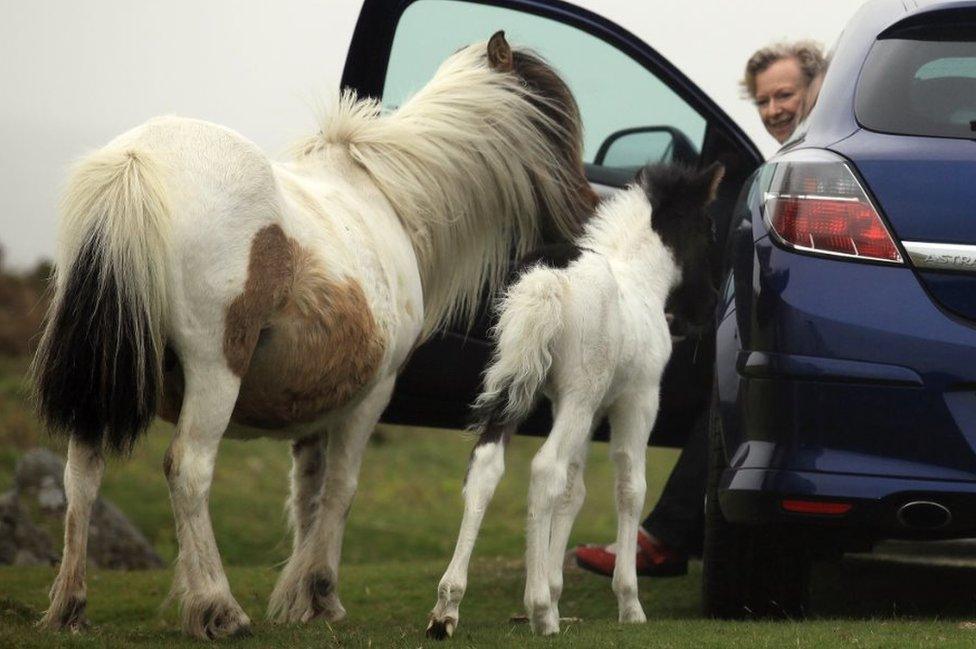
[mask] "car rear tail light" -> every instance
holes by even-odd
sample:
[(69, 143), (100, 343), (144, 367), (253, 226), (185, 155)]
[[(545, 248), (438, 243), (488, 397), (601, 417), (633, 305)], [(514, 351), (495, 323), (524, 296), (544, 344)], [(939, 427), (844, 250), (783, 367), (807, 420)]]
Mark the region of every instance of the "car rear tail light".
[(903, 264), (903, 259), (877, 209), (866, 194), (846, 161), (825, 151), (805, 152), (785, 155), (776, 165), (764, 197), (763, 212), (767, 225), (779, 241), (786, 246), (810, 253)]
[(784, 510), (792, 513), (822, 515), (832, 515), (836, 516), (848, 513), (853, 507), (852, 503), (821, 501), (812, 501), (804, 500), (788, 499), (781, 501), (781, 505)]

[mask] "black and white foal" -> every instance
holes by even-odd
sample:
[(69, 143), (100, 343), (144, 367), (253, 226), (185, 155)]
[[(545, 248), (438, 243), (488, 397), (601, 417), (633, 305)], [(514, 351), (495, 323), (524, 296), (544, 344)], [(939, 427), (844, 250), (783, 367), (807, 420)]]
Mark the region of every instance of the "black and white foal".
[[(525, 604), (533, 631), (548, 635), (559, 631), (558, 601), (563, 586), (562, 563), (571, 527), (585, 496), (583, 473), (592, 430), (606, 415), (611, 425), (611, 455), (616, 466), (617, 542), (619, 556), (635, 556), (638, 523), (645, 496), (645, 450), (658, 410), (660, 381), (672, 347), (665, 307), (670, 294), (677, 318), (702, 325), (714, 310), (716, 298), (708, 260), (712, 228), (704, 208), (714, 197), (725, 169), (716, 163), (702, 173), (664, 164), (643, 168), (632, 185), (600, 206), (579, 239), (580, 256), (564, 269), (536, 265), (525, 272), (503, 297), (495, 337), (495, 352), (475, 407), (479, 440), (474, 448), (464, 489), (465, 508), (454, 556), (438, 586), (438, 601), (429, 617), (428, 636), (440, 638), (451, 636), (458, 622), (458, 608), (466, 587), (468, 564), (484, 512), (503, 473), (505, 444), (542, 394), (552, 401), (554, 426), (532, 463), (528, 505)], [(634, 561), (619, 561), (612, 578), (621, 622), (644, 622), (646, 618), (638, 598)]]

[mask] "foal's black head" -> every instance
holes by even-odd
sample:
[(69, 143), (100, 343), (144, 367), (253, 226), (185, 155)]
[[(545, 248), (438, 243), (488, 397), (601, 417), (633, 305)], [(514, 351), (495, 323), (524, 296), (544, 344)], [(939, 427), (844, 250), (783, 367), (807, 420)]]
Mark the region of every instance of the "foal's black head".
[(713, 285), (710, 261), (713, 242), (712, 222), (705, 208), (714, 199), (725, 169), (720, 163), (714, 163), (702, 172), (673, 164), (659, 164), (646, 166), (637, 174), (637, 181), (643, 189), (652, 206), (652, 228), (671, 252), (681, 272), (681, 282), (673, 288), (666, 309), (673, 315), (672, 334), (683, 335), (706, 326), (714, 312), (717, 300), (717, 291)]

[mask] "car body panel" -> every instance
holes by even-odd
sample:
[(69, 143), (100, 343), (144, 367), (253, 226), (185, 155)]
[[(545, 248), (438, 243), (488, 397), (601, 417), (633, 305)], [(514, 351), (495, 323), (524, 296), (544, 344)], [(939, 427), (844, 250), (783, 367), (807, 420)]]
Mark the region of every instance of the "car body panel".
[[(778, 521), (870, 531), (875, 537), (906, 536), (933, 538), (966, 535), (976, 530), (976, 517), (969, 514), (976, 503), (976, 272), (937, 272), (914, 267), (900, 241), (976, 244), (976, 141), (883, 134), (862, 129), (854, 115), (854, 95), (861, 64), (879, 32), (976, 6), (974, 2), (932, 3), (921, 6), (881, 0), (865, 5), (851, 21), (840, 40), (816, 107), (798, 136), (781, 153), (807, 149), (827, 150), (846, 162), (873, 201), (907, 262), (900, 265), (828, 257), (784, 247), (771, 236), (761, 209), (779, 154), (756, 171), (744, 187), (733, 214), (725, 264), (728, 274), (717, 318), (716, 373), (719, 412), (729, 468), (723, 474), (718, 497), (725, 517), (738, 524)], [(931, 499), (952, 508), (953, 522), (938, 529), (913, 530), (897, 519), (898, 508), (914, 499)], [(795, 497), (853, 503), (855, 508), (843, 518), (785, 512), (782, 500)]]

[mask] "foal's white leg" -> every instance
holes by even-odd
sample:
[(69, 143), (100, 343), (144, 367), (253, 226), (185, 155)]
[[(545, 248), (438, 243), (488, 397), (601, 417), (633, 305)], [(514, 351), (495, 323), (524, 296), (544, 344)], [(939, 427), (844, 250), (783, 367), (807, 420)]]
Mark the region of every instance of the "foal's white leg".
[(293, 530), (293, 553), (298, 551), (311, 527), (317, 506), (317, 498), (321, 488), (324, 472), (324, 462), (320, 435), (314, 435), (292, 442), (292, 455), (291, 488), (288, 504), (290, 524)]
[(452, 636), (459, 619), (459, 606), (466, 589), (469, 562), (486, 509), (504, 472), (504, 455), (508, 437), (503, 436), (498, 440), (479, 444), (473, 451), (463, 490), (464, 502), (464, 512), (453, 557), (438, 585), (438, 600), (429, 616), (427, 637), (442, 639)]
[(611, 429), (610, 452), (616, 468), (616, 501), (618, 517), (617, 544), (617, 559), (611, 585), (618, 599), (619, 622), (641, 623), (647, 620), (639, 600), (635, 562), (638, 528), (646, 493), (646, 476), (645, 471), (647, 442), (656, 417), (658, 406), (658, 388), (652, 388), (639, 395), (631, 395), (618, 400), (609, 412), (609, 418)]
[(550, 549), (553, 510), (559, 498), (567, 489), (570, 462), (579, 456), (581, 446), (586, 444), (592, 424), (595, 409), (583, 403), (571, 403), (571, 397), (555, 407), (554, 425), (547, 440), (532, 461), (528, 505), (526, 565), (526, 584), (524, 602), (533, 631), (545, 635), (559, 632), (558, 613), (553, 606), (549, 585)]
[(50, 592), (50, 605), (39, 624), (49, 628), (79, 631), (88, 625), (84, 614), (87, 602), (85, 581), (88, 531), (92, 508), (97, 496), (104, 469), (104, 461), (100, 451), (72, 438), (69, 443), (64, 482), (67, 504), (64, 529), (64, 546), (59, 572)]
[(307, 622), (319, 616), (334, 622), (346, 616), (337, 594), (339, 560), (345, 524), (358, 484), (359, 469), (367, 442), (390, 398), (395, 378), (391, 376), (384, 379), (352, 409), (346, 419), (329, 430), (324, 475), (313, 521), (301, 545), (293, 554), (282, 571), (269, 602), (268, 616), (279, 622)]
[(225, 364), (221, 356), (210, 362), (195, 362), (184, 358), (185, 394), (175, 436), (166, 454), (164, 468), (169, 485), (180, 549), (176, 565), (174, 593), (180, 595), (183, 632), (199, 638), (210, 639), (249, 633), (250, 620), (232, 596), (215, 541), (208, 508), (209, 493), (219, 443), (229, 422), (237, 398), (240, 381)]
[[(582, 443), (577, 456), (568, 464), (566, 489), (558, 498), (553, 516), (549, 548), (549, 560), (548, 575), (550, 596), (554, 615), (558, 620), (558, 604), (563, 587), (563, 567), (566, 549), (573, 524), (585, 499), (586, 489), (584, 481), (585, 467), (589, 449), (589, 443)], [(586, 436), (589, 440), (593, 430)]]

